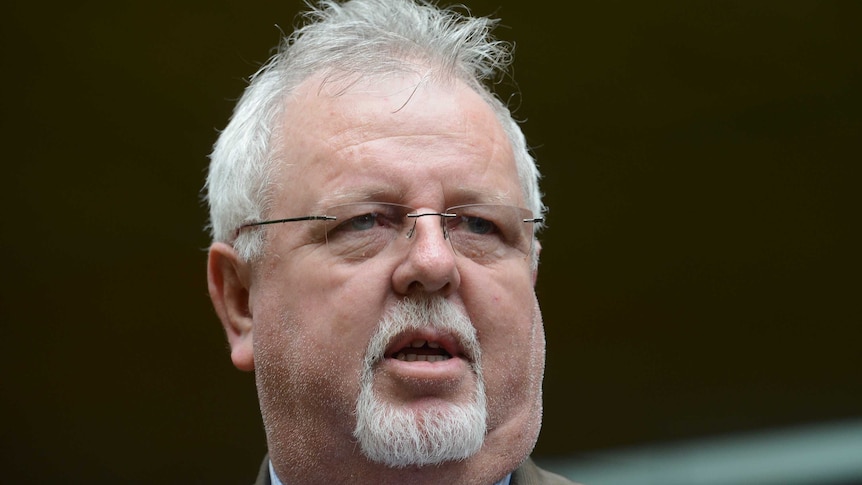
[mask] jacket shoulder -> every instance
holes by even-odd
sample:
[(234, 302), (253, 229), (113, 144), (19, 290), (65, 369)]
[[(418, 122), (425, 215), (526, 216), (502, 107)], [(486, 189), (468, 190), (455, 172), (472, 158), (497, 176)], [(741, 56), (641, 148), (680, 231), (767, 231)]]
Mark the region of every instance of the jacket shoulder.
[(513, 472), (510, 485), (578, 485), (578, 484), (562, 476), (540, 468), (530, 459), (528, 458), (520, 467)]
[(254, 485), (271, 485), (269, 470), (269, 458), (267, 453), (264, 458), (259, 470), (257, 478), (254, 483)]

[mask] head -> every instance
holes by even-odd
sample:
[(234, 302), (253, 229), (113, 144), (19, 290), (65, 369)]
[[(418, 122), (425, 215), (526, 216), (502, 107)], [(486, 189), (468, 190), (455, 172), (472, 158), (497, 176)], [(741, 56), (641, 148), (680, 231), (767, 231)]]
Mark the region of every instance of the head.
[[(278, 53), (255, 75), (214, 148), (207, 186), (213, 240), (208, 267), (210, 294), (230, 340), (232, 360), (239, 369), (254, 370), (271, 457), (278, 474), (290, 483), (293, 471), (315, 479), (411, 477), (419, 484), (430, 468), (429, 484), (448, 476), (461, 483), (501, 478), (523, 460), (534, 446), (540, 425), (544, 335), (534, 291), (539, 245), (534, 236), (541, 223), (523, 223), (522, 211), (507, 219), (526, 224), (522, 244), (500, 231), (491, 251), (477, 242), (475, 225), (464, 234), (454, 220), (477, 221), (459, 216), (492, 205), (494, 214), (510, 214), (499, 206), (520, 208), (532, 218), (543, 214), (536, 167), (517, 122), (485, 85), (504, 72), (510, 57), (506, 46), (488, 36), (494, 21), (467, 17), (410, 0), (355, 0), (345, 3), (323, 2), (308, 15), (306, 24), (286, 39)], [(344, 223), (358, 202), (388, 215), (351, 222), (347, 239)], [(242, 227), (262, 220), (339, 214), (338, 221), (308, 220)], [(355, 234), (368, 230), (385, 236), (357, 240)]]

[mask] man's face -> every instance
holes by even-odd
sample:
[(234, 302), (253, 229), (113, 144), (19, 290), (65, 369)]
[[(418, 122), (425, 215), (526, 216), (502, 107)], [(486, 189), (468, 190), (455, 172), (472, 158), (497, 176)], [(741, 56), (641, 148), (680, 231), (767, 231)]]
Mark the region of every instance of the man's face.
[[(361, 260), (336, 257), (320, 234), (321, 222), (310, 221), (264, 227), (265, 255), (252, 266), (248, 286), (248, 311), (252, 324), (253, 362), (271, 456), (281, 476), (287, 463), (304, 462), (336, 467), (364, 459), (355, 440), (357, 404), (364, 375), (376, 402), (405, 413), (426, 416), (475, 403), (479, 388), (484, 383), (487, 433), (476, 458), (516, 464), (532, 450), (539, 428), (545, 339), (533, 288), (535, 277), (528, 257), (475, 261), (456, 253), (444, 237), (438, 216), (416, 217), (413, 237), (395, 240), (381, 254)], [(405, 77), (361, 81), (334, 95), (341, 87), (321, 87), (321, 78), (308, 79), (286, 103), (286, 116), (278, 136), (281, 148), (269, 218), (325, 214), (328, 207), (345, 203), (375, 201), (408, 205), (422, 212), (439, 212), (456, 205), (486, 203), (525, 207), (511, 147), (491, 109), (478, 95), (460, 82), (442, 85)], [(468, 350), (464, 331), (424, 319), (451, 319), (447, 316), (420, 316), (414, 324), (398, 327), (392, 335), (380, 337), (381, 321), (392, 316), (403, 302), (441, 302), (450, 313), (462, 315), (479, 348)], [(445, 354), (445, 358), (411, 360), (406, 354)], [(383, 351), (368, 349), (374, 335)], [(333, 463), (321, 462), (323, 456), (331, 456)]]

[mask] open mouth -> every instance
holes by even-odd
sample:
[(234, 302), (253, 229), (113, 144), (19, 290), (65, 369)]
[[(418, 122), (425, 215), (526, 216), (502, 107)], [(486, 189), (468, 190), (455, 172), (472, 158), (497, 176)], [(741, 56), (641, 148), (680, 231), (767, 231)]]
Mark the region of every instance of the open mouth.
[(439, 342), (431, 341), (420, 339), (415, 339), (407, 346), (403, 347), (392, 354), (392, 358), (402, 361), (412, 362), (416, 361), (439, 362), (451, 359), (452, 355), (442, 347)]
[(412, 333), (408, 335), (402, 335), (395, 339), (385, 354), (387, 358), (405, 362), (427, 362), (434, 363), (447, 361), (454, 358), (466, 358), (456, 338), (450, 335), (433, 335)]

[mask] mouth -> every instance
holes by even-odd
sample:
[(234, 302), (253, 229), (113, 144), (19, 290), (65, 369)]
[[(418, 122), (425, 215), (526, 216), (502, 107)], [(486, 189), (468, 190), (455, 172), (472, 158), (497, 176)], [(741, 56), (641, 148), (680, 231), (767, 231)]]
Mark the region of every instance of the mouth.
[(453, 335), (432, 334), (426, 333), (420, 334), (412, 333), (398, 336), (389, 347), (385, 354), (386, 358), (404, 362), (421, 362), (436, 363), (445, 362), (455, 358), (467, 359), (461, 346)]
[(414, 329), (404, 331), (391, 340), (377, 363), (375, 371), (377, 388), (382, 395), (393, 396), (393, 399), (410, 402), (423, 397), (454, 399), (471, 389), (476, 376), (475, 364), (476, 360), (469, 342), (462, 342), (456, 333), (442, 329), (426, 328)]
[(397, 360), (410, 362), (417, 361), (438, 362), (448, 360), (453, 357), (444, 349), (442, 349), (439, 343), (425, 340), (418, 339), (410, 343), (410, 347), (405, 347), (395, 353), (392, 357)]

